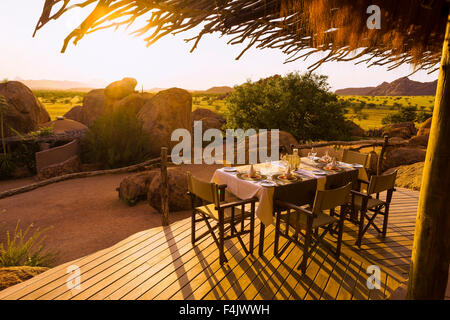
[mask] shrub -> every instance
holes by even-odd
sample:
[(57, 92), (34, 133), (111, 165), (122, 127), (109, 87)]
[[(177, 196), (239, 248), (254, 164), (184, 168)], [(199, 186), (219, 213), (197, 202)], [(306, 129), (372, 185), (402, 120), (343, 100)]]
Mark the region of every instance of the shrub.
[(32, 233), (30, 234), (33, 224), (29, 225), (25, 232), (18, 228), (20, 221), (18, 221), (13, 235), (10, 235), (9, 230), (6, 234), (6, 245), (0, 243), (0, 267), (22, 266), (47, 267), (52, 265), (57, 254), (53, 252), (44, 252), (42, 243), (45, 239), (44, 233), (48, 231), (50, 228), (42, 229), (44, 230), (37, 229)]
[(426, 110), (422, 110), (418, 112), (416, 118), (416, 122), (420, 123), (424, 122), (431, 117), (432, 117), (432, 113), (428, 112), (424, 111)]
[(32, 131), (34, 132), (29, 133), (29, 136), (34, 137), (44, 137), (53, 135), (53, 126), (49, 126), (47, 127), (41, 127), (36, 131)]
[(114, 168), (123, 167), (143, 161), (149, 156), (148, 147), (149, 139), (143, 128), (143, 123), (132, 110), (122, 109), (108, 112), (95, 121), (88, 131), (82, 142), (82, 159), (86, 162), (99, 164), (105, 168)]
[(349, 107), (349, 103), (339, 101), (337, 95), (330, 92), (326, 76), (321, 76), (309, 73), (302, 74), (296, 73), (290, 73), (283, 77), (275, 76), (254, 82), (249, 81), (240, 86), (236, 86), (234, 90), (226, 100), (227, 108), (226, 116), (228, 128), (257, 129), (265, 128), (270, 129), (278, 129), (289, 132), (299, 141), (325, 139), (323, 140), (344, 139), (349, 138), (349, 129), (344, 117), (344, 109)]
[(17, 166), (11, 154), (7, 153), (1, 153), (0, 156), (0, 179), (10, 178), (12, 175)]
[(416, 114), (415, 107), (406, 107), (397, 112), (389, 114), (382, 119), (382, 124), (398, 123), (403, 122), (415, 121), (416, 117)]

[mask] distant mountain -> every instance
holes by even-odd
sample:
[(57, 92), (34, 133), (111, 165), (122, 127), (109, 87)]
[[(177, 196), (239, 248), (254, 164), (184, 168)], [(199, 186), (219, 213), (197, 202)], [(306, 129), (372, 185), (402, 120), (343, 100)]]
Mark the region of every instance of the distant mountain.
[(85, 83), (73, 81), (69, 81), (47, 80), (23, 80), (19, 78), (14, 79), (21, 82), (33, 90), (60, 90), (83, 91), (88, 91), (94, 89), (91, 85)]
[(339, 95), (356, 95), (379, 96), (412, 96), (431, 95), (435, 95), (436, 90), (437, 86), (437, 80), (430, 82), (420, 82), (411, 80), (407, 77), (403, 77), (396, 80), (390, 83), (386, 82), (374, 87), (349, 88), (337, 90), (334, 92)]
[(205, 93), (222, 94), (224, 94), (229, 93), (233, 91), (233, 88), (232, 88), (228, 86), (221, 86), (219, 87), (213, 87), (205, 91)]

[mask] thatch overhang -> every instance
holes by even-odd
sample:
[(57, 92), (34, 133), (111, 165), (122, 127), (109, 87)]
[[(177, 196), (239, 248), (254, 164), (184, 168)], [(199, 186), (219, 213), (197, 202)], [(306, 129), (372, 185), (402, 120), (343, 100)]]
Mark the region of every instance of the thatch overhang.
[[(404, 63), (412, 63), (417, 70), (423, 69), (433, 72), (439, 63), (447, 18), (448, 4), (446, 0), (258, 0), (46, 0), (41, 17), (36, 27), (36, 32), (49, 22), (74, 8), (84, 8), (91, 11), (89, 16), (74, 30), (65, 39), (62, 51), (66, 50), (70, 42), (76, 43), (86, 35), (101, 29), (136, 25), (139, 19), (146, 21), (132, 33), (143, 37), (149, 46), (168, 34), (181, 33), (199, 27), (201, 31), (197, 36), (185, 40), (193, 41), (193, 51), (204, 34), (215, 33), (231, 36), (229, 44), (245, 44), (243, 51), (237, 59), (250, 47), (279, 49), (287, 55), (286, 62), (304, 59), (317, 52), (326, 53), (317, 62), (311, 65), (312, 70), (327, 61), (344, 61), (353, 60), (371, 65), (385, 65), (389, 68), (394, 68)], [(367, 9), (372, 5), (378, 5), (381, 10), (381, 29), (368, 29), (367, 21), (371, 14)]]

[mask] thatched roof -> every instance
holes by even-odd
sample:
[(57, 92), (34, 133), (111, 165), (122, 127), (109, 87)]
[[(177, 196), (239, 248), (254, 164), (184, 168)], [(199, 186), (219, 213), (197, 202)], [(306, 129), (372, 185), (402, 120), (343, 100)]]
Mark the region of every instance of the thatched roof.
[[(256, 0), (46, 0), (42, 15), (36, 28), (36, 32), (52, 19), (56, 19), (72, 8), (79, 7), (91, 10), (90, 15), (64, 40), (63, 53), (71, 41), (75, 44), (85, 35), (100, 29), (136, 24), (137, 19), (144, 18), (146, 22), (145, 26), (134, 31), (135, 35), (144, 36), (146, 42), (150, 45), (165, 35), (183, 32), (196, 27), (202, 28), (198, 36), (186, 40), (193, 41), (193, 51), (203, 35), (215, 32), (232, 36), (231, 44), (245, 43), (245, 48), (242, 53), (252, 46), (259, 48), (278, 48), (288, 55), (287, 62), (307, 57), (316, 52), (325, 52), (326, 56), (310, 67), (314, 68), (327, 61), (340, 61), (355, 60), (373, 65), (387, 65), (392, 69), (403, 63), (413, 63), (417, 69), (434, 70), (440, 59), (449, 3), (445, 0)], [(367, 20), (370, 15), (366, 12), (368, 7), (374, 4), (381, 8), (381, 29), (368, 29)]]

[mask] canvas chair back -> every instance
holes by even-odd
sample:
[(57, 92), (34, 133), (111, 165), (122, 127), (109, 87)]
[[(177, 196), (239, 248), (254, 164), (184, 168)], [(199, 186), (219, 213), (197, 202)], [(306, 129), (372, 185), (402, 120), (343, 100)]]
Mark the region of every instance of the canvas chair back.
[(295, 183), (294, 183), (276, 187), (274, 193), (274, 201), (278, 200), (290, 203), (299, 206), (307, 205), (308, 204), (312, 206), (317, 187), (317, 180), (313, 179)]
[(352, 186), (351, 181), (347, 185), (335, 189), (327, 190), (318, 190), (316, 193), (312, 212), (316, 214), (326, 210), (338, 207), (343, 205), (347, 203), (349, 198)]
[(387, 175), (384, 175), (372, 176), (370, 180), (369, 186), (367, 192), (370, 195), (376, 193), (380, 193), (387, 190), (394, 189), (395, 185), (395, 182), (397, 174), (397, 170), (392, 173)]
[(366, 166), (368, 158), (368, 154), (366, 154), (350, 150), (346, 149), (345, 149), (343, 153), (343, 155), (342, 162), (349, 163), (353, 164), (354, 163)]
[(193, 194), (204, 201), (210, 203), (214, 203), (218, 208), (220, 203), (219, 198), (219, 191), (217, 185), (214, 183), (210, 183), (202, 181), (193, 176), (190, 172), (187, 172), (188, 186), (188, 190)]

